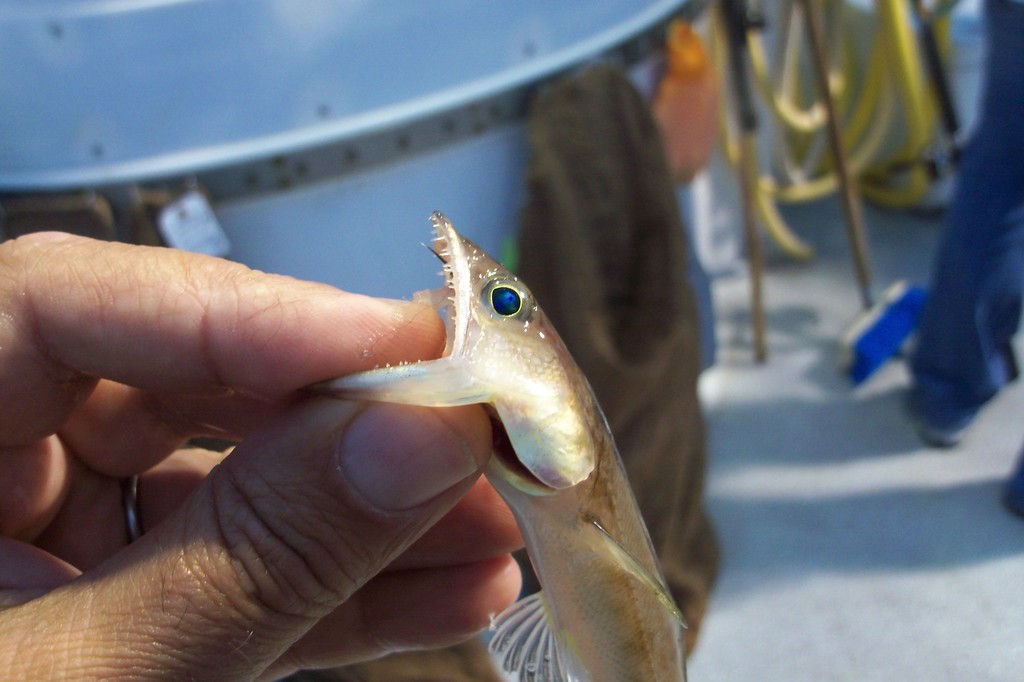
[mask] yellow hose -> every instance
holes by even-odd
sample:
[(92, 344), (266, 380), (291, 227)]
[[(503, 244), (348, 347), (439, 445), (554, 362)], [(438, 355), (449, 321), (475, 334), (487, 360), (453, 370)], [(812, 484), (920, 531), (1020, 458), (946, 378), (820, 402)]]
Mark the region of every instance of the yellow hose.
[[(870, 168), (871, 164), (875, 162), (890, 132), (897, 108), (890, 106), (882, 106), (879, 111), (879, 116), (866, 132), (867, 136), (856, 148), (849, 152), (849, 164), (852, 176), (859, 177)], [(811, 201), (828, 195), (837, 190), (838, 182), (835, 172), (827, 172), (816, 178), (793, 184), (780, 185), (770, 177), (761, 178), (766, 190), (775, 196), (777, 200), (788, 203)], [(878, 79), (878, 86), (881, 90), (877, 97), (882, 101), (886, 101), (893, 88), (883, 79)]]
[[(751, 145), (746, 155), (742, 154), (740, 136), (733, 132), (726, 107), (722, 107), (720, 114), (723, 118), (721, 127), (723, 150), (731, 166), (739, 172), (742, 158), (752, 166), (751, 177), (759, 179), (750, 189), (754, 199), (754, 207), (763, 226), (776, 243), (791, 257), (802, 260), (813, 258), (814, 250), (796, 235), (792, 231), (779, 213), (772, 197), (765, 191), (756, 145)], [(725, 68), (727, 57), (726, 40), (720, 11), (715, 11), (713, 17), (711, 46), (722, 73), (728, 72)]]
[[(859, 91), (849, 86), (853, 81), (849, 58), (833, 58), (830, 86), (843, 114), (844, 145), (849, 153), (849, 166), (865, 197), (876, 203), (898, 208), (919, 204), (931, 187), (931, 178), (920, 160), (933, 140), (937, 118), (926, 73), (919, 56), (912, 14), (905, 0), (876, 0), (874, 16), (875, 35)], [(805, 164), (804, 176), (781, 183), (772, 175), (762, 173), (755, 153), (750, 162), (758, 165), (755, 197), (758, 215), (768, 233), (784, 251), (794, 258), (809, 259), (814, 251), (793, 233), (777, 209), (776, 202), (804, 202), (825, 196), (837, 190), (837, 180), (827, 155), (817, 160), (815, 144), (826, 120), (823, 103), (817, 99), (807, 102), (800, 95), (808, 89), (793, 50), (788, 44), (782, 78), (772, 76), (764, 44), (756, 30), (748, 34), (749, 51), (756, 89), (781, 128), (780, 141), (787, 163)], [(721, 67), (727, 57), (722, 19), (716, 12), (711, 41), (715, 58)], [(740, 157), (735, 131), (727, 123), (722, 124), (723, 148), (730, 163), (736, 168)], [(793, 20), (784, 37), (792, 37), (799, 22)], [(891, 170), (895, 168), (904, 169), (896, 176)], [(841, 42), (836, 35), (833, 45)]]
[[(826, 110), (820, 101), (814, 102), (810, 107), (800, 108), (791, 97), (785, 96), (777, 91), (776, 86), (768, 72), (766, 51), (759, 31), (748, 32), (748, 44), (755, 84), (761, 96), (770, 107), (774, 115), (789, 128), (800, 132), (811, 133), (820, 130), (825, 123)], [(787, 52), (787, 67), (792, 56)], [(834, 89), (833, 95), (839, 95)]]
[[(891, 157), (865, 172), (861, 179), (861, 188), (866, 198), (877, 203), (893, 207), (908, 207), (919, 203), (928, 192), (931, 182), (926, 169), (918, 161), (931, 143), (936, 125), (936, 111), (929, 95), (931, 89), (918, 54), (910, 9), (907, 2), (882, 0), (876, 3), (880, 36), (891, 36), (890, 40), (883, 41), (891, 68), (890, 73), (896, 82), (905, 120), (905, 140), (903, 146)], [(884, 170), (891, 165), (910, 165), (905, 181), (898, 186), (893, 186), (891, 175)]]

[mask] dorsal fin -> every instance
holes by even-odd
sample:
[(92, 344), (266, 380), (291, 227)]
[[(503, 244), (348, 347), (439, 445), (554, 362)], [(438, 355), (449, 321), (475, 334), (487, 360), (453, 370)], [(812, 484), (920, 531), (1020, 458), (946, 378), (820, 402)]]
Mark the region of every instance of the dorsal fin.
[(491, 627), (494, 633), (489, 645), (490, 652), (498, 661), (505, 672), (519, 675), (520, 682), (573, 682), (576, 678), (570, 675), (561, 659), (542, 593), (538, 592), (515, 603), (495, 619)]
[(651, 590), (658, 600), (679, 622), (683, 628), (687, 628), (685, 618), (661, 579), (651, 573), (640, 564), (638, 560), (615, 539), (609, 533), (596, 518), (589, 518), (590, 526), (596, 533), (599, 540), (596, 545), (608, 555), (610, 559), (619, 565), (630, 575), (646, 587)]

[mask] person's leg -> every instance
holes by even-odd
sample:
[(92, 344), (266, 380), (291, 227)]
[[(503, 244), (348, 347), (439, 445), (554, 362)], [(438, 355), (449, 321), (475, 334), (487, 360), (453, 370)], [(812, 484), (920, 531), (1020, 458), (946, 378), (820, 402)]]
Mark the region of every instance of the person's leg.
[(916, 407), (934, 445), (952, 445), (973, 419), (980, 407), (1017, 375), (1010, 342), (1019, 324), (1024, 280), (1024, 5), (999, 0), (989, 3), (992, 52), (978, 132), (963, 156), (958, 185), (944, 224), (929, 295), (918, 333), (918, 347), (910, 363), (915, 384), (912, 396)]
[(1004, 488), (1003, 495), (1003, 501), (1006, 507), (1013, 513), (1024, 518), (1024, 448), (1023, 446), (1018, 457), (1016, 466)]

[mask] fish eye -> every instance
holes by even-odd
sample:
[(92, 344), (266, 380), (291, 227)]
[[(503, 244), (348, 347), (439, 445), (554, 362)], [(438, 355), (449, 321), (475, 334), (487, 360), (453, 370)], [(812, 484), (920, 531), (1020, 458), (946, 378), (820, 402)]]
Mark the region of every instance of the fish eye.
[(481, 292), (481, 300), (495, 317), (505, 319), (511, 318), (524, 320), (532, 314), (532, 306), (529, 293), (522, 287), (515, 284), (515, 280), (503, 277), (498, 277), (485, 284)]
[(504, 317), (511, 317), (516, 315), (523, 309), (523, 299), (519, 292), (513, 288), (508, 286), (500, 285), (491, 289), (490, 296), (491, 307), (500, 315)]

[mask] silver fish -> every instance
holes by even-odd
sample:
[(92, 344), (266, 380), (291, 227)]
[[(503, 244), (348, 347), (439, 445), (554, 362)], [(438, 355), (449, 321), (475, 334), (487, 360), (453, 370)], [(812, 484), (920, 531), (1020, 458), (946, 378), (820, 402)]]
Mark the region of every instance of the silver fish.
[(443, 262), (446, 288), (416, 295), (434, 304), (445, 317), (449, 337), (441, 359), (377, 369), (336, 379), (314, 387), (317, 392), (338, 397), (434, 406), (487, 403), (501, 424), (515, 453), (513, 458), (497, 449), (485, 472), (514, 512), (543, 590), (518, 602), (495, 619), (490, 649), (508, 673), (517, 673), (522, 681), (667, 682), (686, 680), (681, 613), (670, 596), (607, 423), (587, 381), (526, 286), (471, 241), (459, 235), (444, 214), (434, 212), (435, 252)]

